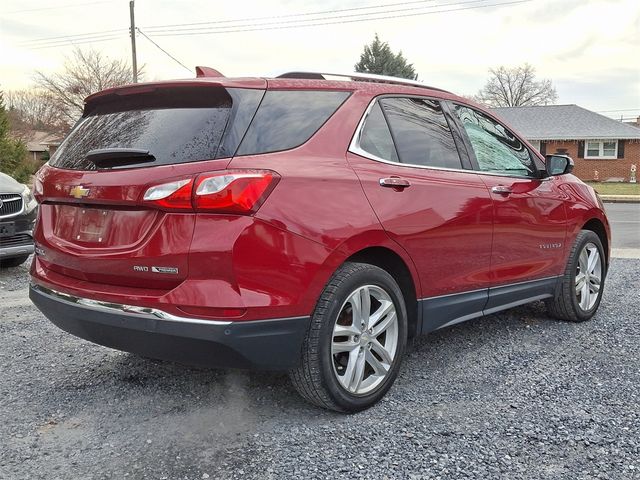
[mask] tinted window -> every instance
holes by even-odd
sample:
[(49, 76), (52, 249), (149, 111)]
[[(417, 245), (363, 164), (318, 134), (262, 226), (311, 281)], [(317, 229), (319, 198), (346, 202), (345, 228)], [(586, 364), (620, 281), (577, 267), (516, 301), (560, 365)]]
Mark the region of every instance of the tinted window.
[(90, 111), (83, 116), (53, 156), (49, 164), (60, 168), (90, 170), (96, 169), (95, 165), (85, 158), (90, 150), (110, 148), (129, 148), (149, 150), (156, 160), (143, 166), (154, 166), (217, 158), (216, 154), (228, 121), (232, 104), (230, 96), (223, 90), (205, 95), (200, 91), (196, 93), (168, 92), (136, 95), (120, 98), (108, 99), (90, 106)]
[(386, 98), (380, 101), (388, 120), (400, 161), (409, 164), (460, 169), (461, 165), (452, 135), (439, 103), (435, 101), (411, 98)]
[(360, 137), (359, 145), (361, 149), (384, 160), (399, 162), (398, 157), (389, 128), (378, 102), (376, 102), (368, 115)]
[(329, 91), (279, 91), (267, 91), (238, 151), (238, 155), (246, 155), (286, 150), (296, 147), (304, 143), (315, 133), (349, 96), (349, 92)]
[(463, 125), (468, 136), (481, 171), (499, 173), (507, 175), (530, 176), (536, 176), (537, 169), (529, 151), (522, 142), (503, 126), (482, 113), (467, 107), (456, 105), (455, 111)]

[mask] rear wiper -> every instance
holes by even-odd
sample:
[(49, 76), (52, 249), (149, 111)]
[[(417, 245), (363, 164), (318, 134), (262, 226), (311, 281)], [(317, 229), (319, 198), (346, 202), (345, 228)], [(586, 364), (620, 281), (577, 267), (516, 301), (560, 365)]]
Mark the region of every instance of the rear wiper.
[(113, 168), (124, 167), (137, 164), (151, 162), (155, 161), (155, 157), (149, 150), (129, 148), (106, 148), (104, 149), (97, 149), (89, 151), (86, 155), (87, 160), (91, 161), (97, 168)]

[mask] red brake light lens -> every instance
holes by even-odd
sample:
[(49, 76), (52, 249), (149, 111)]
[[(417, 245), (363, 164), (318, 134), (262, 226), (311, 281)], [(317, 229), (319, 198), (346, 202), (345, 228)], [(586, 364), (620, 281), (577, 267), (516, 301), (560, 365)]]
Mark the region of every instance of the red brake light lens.
[(259, 208), (280, 179), (279, 175), (274, 172), (265, 170), (241, 170), (233, 171), (226, 170), (198, 175), (195, 180), (191, 178), (178, 180), (149, 187), (143, 195), (143, 203), (167, 210), (192, 211), (220, 213), (243, 214), (252, 214)]
[(263, 170), (247, 170), (243, 171), (226, 171), (199, 175), (196, 181), (193, 203), (195, 210), (203, 212), (246, 214), (252, 214), (259, 208), (278, 182), (280, 177), (275, 172)]

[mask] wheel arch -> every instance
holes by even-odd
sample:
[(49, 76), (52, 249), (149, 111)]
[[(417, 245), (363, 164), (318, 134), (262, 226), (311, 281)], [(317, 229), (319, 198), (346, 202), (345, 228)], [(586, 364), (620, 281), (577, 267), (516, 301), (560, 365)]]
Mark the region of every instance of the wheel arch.
[(365, 248), (351, 255), (344, 261), (364, 263), (376, 266), (384, 270), (390, 274), (398, 284), (404, 296), (408, 319), (408, 334), (410, 338), (416, 336), (418, 332), (419, 320), (419, 312), (417, 298), (417, 289), (410, 269), (401, 256), (389, 248), (381, 246), (374, 246)]
[(610, 248), (608, 235), (607, 230), (604, 224), (600, 219), (596, 218), (591, 218), (582, 226), (582, 230), (588, 230), (594, 232), (599, 238), (603, 246), (605, 254), (605, 259), (608, 270), (609, 264)]
[(377, 266), (390, 273), (399, 285), (404, 297), (408, 314), (410, 336), (419, 331), (420, 323), (418, 304), (417, 300), (422, 292), (418, 272), (410, 256), (399, 244), (390, 239), (386, 232), (382, 228), (363, 231), (349, 238), (338, 247), (331, 251), (318, 267), (308, 289), (306, 290), (303, 302), (304, 308), (313, 313), (322, 292), (334, 274), (347, 261), (365, 263)]

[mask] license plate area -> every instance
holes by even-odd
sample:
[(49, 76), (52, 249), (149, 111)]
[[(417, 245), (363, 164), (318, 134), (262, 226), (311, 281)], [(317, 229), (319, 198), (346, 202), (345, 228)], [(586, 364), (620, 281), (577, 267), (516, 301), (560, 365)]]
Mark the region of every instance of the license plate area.
[(0, 223), (0, 238), (4, 238), (9, 237), (15, 235), (15, 222), (6, 222), (4, 223)]
[(91, 245), (105, 245), (108, 240), (108, 236), (111, 230), (111, 226), (113, 215), (113, 211), (93, 208), (77, 208), (74, 222), (73, 237), (76, 242)]

